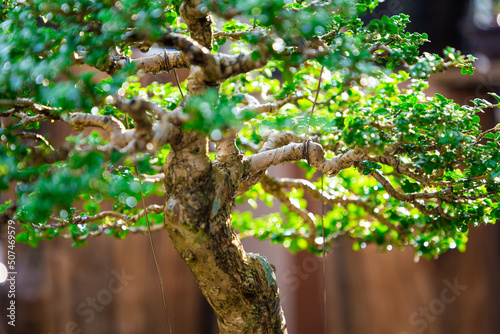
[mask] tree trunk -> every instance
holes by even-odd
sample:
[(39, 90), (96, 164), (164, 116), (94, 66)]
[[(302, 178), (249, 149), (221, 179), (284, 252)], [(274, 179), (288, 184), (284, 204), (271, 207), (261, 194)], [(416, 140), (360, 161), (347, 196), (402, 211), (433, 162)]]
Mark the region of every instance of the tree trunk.
[(176, 249), (191, 270), (202, 292), (214, 310), (217, 317), (220, 333), (287, 333), (285, 321), (279, 301), (279, 295), (275, 276), (273, 270), (265, 257), (245, 252), (231, 224), (231, 211), (238, 185), (233, 183), (231, 175), (220, 164), (211, 162), (208, 156), (208, 142), (206, 138), (194, 133), (179, 133), (178, 144), (173, 144), (165, 167), (165, 181), (166, 193), (165, 220), (167, 229)]
[[(208, 139), (200, 134), (177, 131), (171, 145), (165, 168), (165, 189), (166, 193), (165, 214), (166, 227), (175, 248), (189, 267), (203, 294), (214, 310), (217, 318), (220, 333), (287, 333), (285, 321), (279, 300), (279, 296), (275, 274), (266, 258), (257, 254), (246, 253), (231, 224), (231, 213), (245, 164), (232, 136), (217, 143), (217, 159), (212, 163), (208, 155)], [(199, 49), (198, 56), (204, 56), (212, 47), (213, 34), (212, 27), (212, 19), (209, 13), (202, 11), (198, 0), (184, 0), (180, 8), (180, 12), (189, 29), (191, 38), (205, 48)], [(213, 75), (214, 66), (207, 63), (202, 66), (192, 66), (187, 80), (188, 96), (200, 94), (210, 87), (217, 87), (222, 77)], [(189, 53), (198, 47), (184, 50)]]

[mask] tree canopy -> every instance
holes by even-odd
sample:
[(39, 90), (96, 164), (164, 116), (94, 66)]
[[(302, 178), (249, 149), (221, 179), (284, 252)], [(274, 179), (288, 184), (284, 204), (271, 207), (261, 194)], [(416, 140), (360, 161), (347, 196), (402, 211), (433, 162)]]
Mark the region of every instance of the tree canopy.
[[(426, 96), (429, 75), (459, 66), (463, 74), (472, 74), (474, 57), (448, 47), (440, 54), (421, 53), (418, 48), (427, 41), (427, 34), (405, 32), (410, 18), (404, 14), (368, 20), (378, 0), (247, 0), (123, 1), (65, 0), (6, 0), (0, 6), (0, 192), (15, 189), (15, 197), (0, 204), (0, 221), (13, 220), (21, 225), (16, 239), (35, 247), (42, 241), (61, 237), (73, 240), (73, 246), (84, 246), (89, 238), (103, 234), (122, 239), (130, 233), (147, 231), (149, 216), (152, 230), (166, 229), (177, 251), (190, 268), (200, 288), (217, 315), (221, 333), (287, 332), (273, 269), (264, 256), (245, 252), (239, 239), (248, 235), (278, 243), (294, 252), (304, 250), (318, 253), (340, 238), (351, 238), (356, 250), (372, 243), (385, 250), (412, 246), (417, 257), (435, 257), (451, 248), (465, 249), (469, 227), (495, 222), (500, 216), (498, 204), (500, 185), (499, 126), (483, 131), (479, 123), (482, 111), (499, 106), (500, 97), (492, 92), (490, 101), (476, 98), (470, 106), (461, 105), (441, 95)], [(185, 69), (188, 77), (181, 82), (141, 85), (141, 76)], [(285, 163), (293, 163), (302, 169), (303, 178), (270, 177), (267, 169)], [(255, 217), (239, 203), (251, 206), (267, 205), (280, 210), (265, 217)], [(54, 133), (65, 127), (75, 131), (62, 143), (53, 141)], [(325, 203), (325, 215), (312, 213), (312, 201)], [(144, 197), (154, 197), (164, 204), (144, 205)], [(135, 49), (149, 53), (143, 57), (131, 57)]]
[[(250, 210), (232, 211), (232, 224), (241, 237), (253, 236), (279, 243), (293, 252), (306, 249), (318, 253), (324, 241), (328, 246), (341, 236), (353, 239), (356, 250), (374, 242), (382, 249), (410, 246), (418, 256), (434, 257), (453, 247), (464, 251), (469, 227), (495, 222), (500, 216), (498, 205), (500, 160), (498, 127), (485, 131), (479, 127), (479, 113), (499, 105), (500, 97), (493, 93), (494, 103), (476, 98), (471, 106), (460, 105), (442, 95), (426, 96), (429, 75), (459, 66), (464, 74), (472, 74), (474, 58), (449, 47), (440, 54), (419, 53), (419, 46), (428, 41), (426, 34), (405, 32), (410, 17), (403, 14), (367, 21), (364, 17), (377, 6), (377, 0), (293, 1), (289, 0), (137, 1), (50, 0), (4, 1), (0, 6), (0, 118), (0, 191), (15, 187), (16, 197), (0, 205), (4, 219), (14, 217), (22, 226), (16, 240), (35, 246), (42, 240), (63, 237), (72, 239), (75, 246), (85, 245), (87, 238), (102, 234), (124, 239), (129, 233), (145, 231), (145, 210), (157, 230), (163, 227), (165, 205), (141, 206), (141, 190), (145, 196), (164, 196), (170, 189), (164, 186), (165, 170), (173, 146), (179, 146), (179, 133), (196, 135), (209, 141), (212, 149), (207, 152), (212, 168), (225, 169), (231, 183), (236, 185), (234, 194), (212, 200), (210, 213), (216, 215), (224, 202), (273, 206), (276, 198), (282, 203), (280, 211), (263, 217), (253, 217)], [(155, 82), (143, 87), (138, 80), (145, 73), (158, 73), (187, 68), (190, 76), (179, 85)], [(77, 132), (89, 127), (95, 128), (90, 134), (69, 136), (64, 143), (53, 143), (44, 124), (64, 123)], [(304, 170), (304, 179), (274, 178), (264, 172), (271, 166), (291, 161)], [(309, 212), (307, 199), (320, 201), (322, 196), (327, 206), (322, 235), (320, 215)], [(145, 52), (155, 45), (164, 49), (152, 55), (131, 59), (133, 47)], [(74, 68), (85, 64), (96, 69), (77, 74)], [(113, 200), (113, 210), (101, 210), (101, 204)], [(231, 171), (236, 162), (243, 166), (236, 174)], [(105, 79), (96, 79), (102, 71), (108, 74)], [(318, 172), (325, 175), (323, 186)]]

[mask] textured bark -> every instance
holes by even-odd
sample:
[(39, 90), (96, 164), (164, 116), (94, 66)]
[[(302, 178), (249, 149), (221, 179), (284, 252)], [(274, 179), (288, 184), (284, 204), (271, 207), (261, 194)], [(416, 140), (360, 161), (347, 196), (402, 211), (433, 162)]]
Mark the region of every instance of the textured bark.
[(352, 166), (356, 163), (367, 159), (368, 155), (360, 150), (351, 150), (343, 154), (338, 155), (330, 159), (324, 158), (324, 150), (320, 144), (309, 141), (301, 143), (291, 143), (287, 145), (255, 154), (248, 159), (250, 173), (254, 174), (266, 169), (273, 165), (278, 165), (284, 162), (295, 161), (305, 159), (313, 166), (327, 175), (334, 176), (344, 169)]
[[(240, 180), (243, 173), (243, 158), (234, 144), (234, 137), (217, 143), (217, 161), (213, 165), (208, 157), (207, 138), (194, 134), (179, 134), (178, 140), (171, 140), (171, 149), (165, 169), (165, 184), (167, 196), (165, 208), (165, 221), (171, 238), (178, 252), (190, 268), (202, 292), (216, 313), (221, 333), (286, 333), (286, 325), (280, 305), (277, 285), (273, 270), (265, 257), (246, 253), (231, 224), (231, 211)], [(200, 3), (196, 1), (185, 1), (179, 9), (189, 29), (192, 40), (183, 40), (175, 41), (186, 54), (191, 64), (188, 80), (188, 94), (192, 95), (203, 92), (206, 88), (216, 86), (222, 80), (231, 76), (257, 67), (241, 57), (214, 57), (206, 50), (212, 48), (213, 35), (210, 15), (199, 10)]]
[[(215, 312), (221, 333), (287, 333), (285, 320), (281, 307), (275, 274), (267, 259), (257, 254), (246, 253), (231, 224), (231, 213), (240, 181), (247, 164), (243, 162), (244, 156), (235, 145), (235, 136), (231, 135), (217, 143), (217, 158), (212, 163), (208, 155), (208, 139), (200, 134), (178, 131), (169, 140), (171, 147), (165, 167), (165, 184), (166, 198), (164, 215), (166, 227), (175, 248), (189, 267), (201, 290)], [(217, 87), (220, 81), (232, 75), (255, 68), (261, 64), (250, 63), (250, 57), (215, 57), (207, 50), (212, 48), (212, 21), (209, 14), (201, 10), (200, 1), (188, 0), (181, 5), (180, 11), (189, 29), (191, 38), (178, 38), (172, 33), (163, 42), (177, 45), (178, 49), (185, 53), (191, 65), (187, 80), (188, 96), (198, 94), (210, 87)]]
[[(190, 65), (181, 52), (177, 51), (171, 51), (164, 50), (163, 52), (149, 56), (135, 59), (131, 59), (127, 56), (114, 49), (109, 53), (109, 61), (103, 65), (98, 67), (98, 69), (111, 75), (115, 73), (118, 69), (123, 68), (130, 63), (135, 64), (136, 70), (143, 73), (156, 74), (173, 70), (186, 68)], [(76, 56), (77, 63), (84, 64), (84, 54), (81, 53)]]
[(210, 161), (208, 154), (207, 139), (197, 134), (181, 134), (172, 146), (165, 168), (165, 186), (166, 190), (165, 221), (171, 239), (176, 249), (191, 270), (203, 294), (215, 311), (221, 333), (286, 333), (286, 325), (279, 301), (279, 294), (273, 269), (265, 257), (245, 252), (231, 224), (231, 212), (238, 184), (231, 181), (242, 174), (241, 156), (236, 155), (234, 160), (226, 163), (232, 167), (231, 174), (226, 171), (224, 167)]
[(136, 59), (131, 60), (131, 62), (136, 64), (136, 69), (143, 72), (152, 74), (156, 74), (164, 72), (168, 72), (171, 70), (186, 68), (188, 67), (188, 63), (184, 58), (181, 52), (175, 51), (165, 51), (148, 57), (144, 57)]
[(213, 34), (212, 25), (213, 23), (211, 15), (205, 11), (200, 11), (201, 2), (197, 0), (186, 0), (180, 7), (180, 12), (189, 29), (191, 33), (191, 37), (203, 46), (209, 49), (212, 49), (213, 41)]

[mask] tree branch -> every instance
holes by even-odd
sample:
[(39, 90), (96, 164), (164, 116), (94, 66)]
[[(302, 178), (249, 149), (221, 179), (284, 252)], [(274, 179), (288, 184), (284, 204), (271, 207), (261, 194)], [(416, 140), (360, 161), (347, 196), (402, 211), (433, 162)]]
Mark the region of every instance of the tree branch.
[[(124, 214), (114, 211), (104, 211), (92, 216), (74, 216), (70, 222), (59, 218), (51, 218), (59, 223), (54, 224), (46, 224), (42, 226), (31, 224), (32, 227), (36, 230), (45, 230), (57, 228), (63, 229), (72, 225), (85, 224), (101, 220), (108, 218), (112, 219), (116, 219), (116, 221), (98, 225), (96, 226), (96, 230), (88, 231), (88, 233), (77, 237), (76, 240), (82, 241), (92, 237), (101, 235), (109, 230), (121, 229), (126, 226), (128, 232), (133, 233), (148, 233), (148, 229), (147, 226), (131, 226), (145, 216), (146, 213), (163, 214), (164, 206), (153, 204), (147, 207), (136, 214), (130, 217)], [(150, 226), (151, 231), (155, 231), (164, 230), (164, 224), (154, 224)], [(70, 233), (61, 232), (60, 236), (66, 239), (70, 239), (75, 240), (75, 237)], [(4, 218), (0, 214), (0, 221)]]
[[(108, 224), (107, 226), (99, 225), (97, 228), (97, 230), (88, 232), (87, 234), (83, 236), (77, 237), (77, 240), (82, 241), (89, 239), (91, 237), (95, 237), (104, 234), (107, 230), (112, 229), (120, 229), (124, 225), (118, 223), (114, 224)], [(147, 226), (131, 226), (126, 230), (130, 233), (140, 233), (145, 234), (149, 233)], [(154, 224), (150, 226), (150, 231), (153, 232), (165, 230), (163, 224)], [(69, 233), (60, 233), (61, 237), (68, 239), (74, 240), (75, 238)]]
[[(376, 180), (380, 182), (389, 195), (400, 201), (412, 204), (416, 208), (424, 214), (428, 216), (437, 215), (441, 216), (446, 219), (451, 220), (454, 218), (447, 214), (440, 208), (441, 204), (441, 199), (438, 194), (446, 192), (444, 191), (433, 193), (421, 193), (403, 194), (396, 190), (388, 180), (378, 171), (374, 171), (369, 175), (372, 175)], [(438, 198), (438, 207), (436, 208), (430, 209), (416, 200), (421, 199), (427, 199), (429, 198)]]
[(287, 195), (282, 189), (280, 185), (276, 180), (272, 178), (265, 174), (262, 178), (261, 182), (264, 190), (279, 199), (289, 210), (289, 211), (293, 212), (303, 219), (303, 221), (308, 224), (309, 228), (309, 234), (305, 237), (310, 247), (317, 248), (318, 245), (314, 242), (317, 235), (317, 229), (315, 223), (316, 218), (312, 213), (298, 207), (290, 201)]
[(153, 175), (141, 174), (141, 177), (144, 182), (149, 183), (163, 183), (165, 178), (165, 177), (164, 173), (160, 173)]
[(134, 140), (130, 142), (128, 146), (135, 146), (132, 148), (129, 147), (125, 150), (135, 152), (144, 150), (151, 141), (154, 135), (151, 121), (148, 118), (146, 112), (148, 110), (153, 111), (160, 115), (161, 115), (165, 112), (155, 104), (140, 98), (135, 98), (130, 100), (126, 100), (120, 97), (117, 97), (114, 104), (117, 108), (129, 114), (135, 123), (134, 133), (133, 136)]
[[(169, 50), (163, 50), (165, 51), (150, 56), (133, 59), (123, 58), (114, 61), (114, 68), (124, 68), (129, 62), (135, 64), (135, 68), (140, 72), (152, 74), (156, 74), (178, 69), (188, 68), (189, 64), (182, 52)], [(112, 74), (113, 71), (105, 71), (109, 74)]]
[(180, 51), (184, 53), (187, 61), (192, 65), (205, 66), (213, 64), (214, 60), (213, 56), (209, 49), (200, 44), (192, 38), (179, 34), (174, 33), (170, 33), (165, 35), (158, 40), (159, 43), (167, 47), (171, 47)]
[[(15, 117), (21, 120), (20, 124), (24, 127), (37, 122), (40, 122), (51, 119), (54, 120), (58, 120), (60, 117), (52, 112), (56, 109), (50, 107), (35, 103), (32, 100), (24, 98), (15, 100), (0, 100), (0, 106), (9, 106), (14, 107), (6, 111), (0, 111), (0, 117)], [(30, 110), (38, 115), (30, 115), (23, 110)]]
[[(267, 134), (267, 139), (259, 151), (260, 152), (264, 152), (284, 146), (292, 142), (302, 142), (303, 140), (292, 132), (279, 132), (274, 130)], [(242, 179), (240, 182), (237, 195), (241, 195), (250, 189), (254, 185), (259, 182), (265, 173), (265, 169), (254, 172), (250, 171), (246, 174), (244, 174)], [(248, 163), (248, 157), (246, 159), (247, 163)]]
[(353, 198), (335, 197), (329, 194), (325, 191), (318, 190), (316, 186), (309, 181), (301, 179), (280, 178), (274, 180), (283, 187), (293, 189), (291, 188), (296, 188), (304, 190), (305, 192), (315, 200), (320, 201), (324, 198), (326, 204), (333, 206), (338, 205), (345, 207), (349, 204), (353, 204), (364, 209), (367, 212), (376, 219), (385, 225), (389, 227), (395, 227), (395, 225), (390, 222), (385, 218), (383, 214), (375, 212), (374, 208), (370, 207), (367, 203), (358, 198)]
[(259, 152), (263, 152), (282, 147), (291, 143), (300, 143), (304, 141), (301, 137), (290, 131), (279, 132), (273, 129), (267, 136), (267, 138)]
[(54, 151), (54, 149), (50, 143), (49, 143), (45, 137), (40, 134), (28, 132), (24, 132), (24, 131), (18, 134), (19, 137), (22, 138), (31, 139), (42, 142), (53, 151)]
[[(135, 129), (126, 129), (123, 124), (119, 120), (112, 116), (86, 114), (80, 113), (72, 113), (63, 119), (67, 123), (76, 131), (81, 131), (85, 128), (90, 126), (99, 127), (106, 131), (110, 137), (110, 142), (106, 145), (100, 148), (101, 151), (107, 152), (113, 149), (118, 149), (128, 154), (132, 154), (136, 152), (153, 151), (164, 145), (170, 141), (174, 135), (180, 131), (179, 125), (182, 121), (182, 117), (178, 115), (183, 106), (180, 106), (172, 112), (167, 113), (160, 107), (154, 103), (140, 98), (126, 100), (120, 97), (116, 97), (113, 102), (116, 107), (130, 115), (135, 123)], [(146, 112), (148, 110), (153, 112), (159, 120), (152, 123)]]
[(71, 142), (64, 142), (61, 146), (54, 150), (48, 153), (46, 153), (40, 150), (34, 149), (32, 152), (31, 160), (28, 163), (32, 165), (50, 164), (67, 159), (70, 153), (75, 150), (75, 143)]
[(92, 126), (101, 128), (109, 134), (110, 140), (109, 146), (105, 150), (115, 148), (123, 148), (131, 141), (134, 135), (134, 130), (127, 130), (119, 120), (112, 116), (86, 114), (77, 112), (75, 113), (70, 113), (68, 117), (63, 116), (63, 120), (76, 131), (79, 132), (83, 131), (86, 127), (90, 127)]
[(197, 0), (184, 0), (179, 9), (179, 11), (186, 24), (188, 27), (191, 37), (205, 47), (211, 50), (213, 41), (213, 30), (212, 26), (213, 22), (211, 16), (206, 9), (205, 11), (201, 10), (202, 6), (201, 2)]
[[(263, 51), (261, 51), (261, 57), (257, 60), (252, 60), (251, 53), (234, 55), (230, 55), (218, 53), (210, 57), (206, 57), (202, 60), (196, 59), (195, 65), (200, 65), (198, 66), (192, 66), (187, 85), (189, 92), (194, 93), (201, 92), (208, 87), (218, 85), (223, 81), (233, 76), (248, 72), (263, 67), (267, 62), (269, 55)], [(194, 53), (192, 57), (196, 57)]]
[[(163, 214), (164, 206), (153, 204), (147, 207), (136, 214), (130, 217), (122, 213), (114, 211), (104, 211), (92, 216), (87, 215), (83, 216), (73, 216), (70, 221), (57, 218), (53, 218), (54, 220), (60, 222), (55, 224), (46, 224), (42, 226), (33, 225), (34, 228), (41, 230), (46, 230), (52, 228), (64, 228), (71, 225), (84, 224), (102, 220), (108, 218), (117, 220), (116, 222), (103, 224), (99, 225), (97, 231), (92, 231), (77, 240), (84, 240), (91, 236), (101, 235), (106, 229), (111, 229), (120, 228), (124, 225), (130, 232), (147, 232), (148, 229), (139, 227), (132, 228), (133, 225), (148, 213)], [(154, 230), (163, 228), (163, 224), (155, 224), (150, 227), (160, 226)]]
[(329, 159), (325, 159), (322, 145), (309, 141), (301, 143), (291, 143), (285, 146), (271, 150), (255, 154), (247, 158), (250, 167), (249, 171), (253, 174), (266, 169), (273, 165), (277, 165), (286, 162), (297, 161), (305, 159), (309, 161), (312, 166), (329, 176), (334, 176), (344, 169), (351, 167), (356, 163), (367, 159), (368, 157), (361, 149), (353, 149)]
[(263, 103), (259, 103), (257, 99), (254, 98), (252, 101), (247, 101), (249, 102), (247, 106), (240, 108), (240, 111), (253, 110), (262, 113), (274, 114), (281, 108), (288, 103), (293, 103), (301, 99), (307, 99), (302, 96), (293, 96), (289, 95), (285, 99), (274, 102)]
[[(117, 48), (113, 48), (108, 55), (108, 61), (95, 68), (112, 76), (117, 70), (125, 67), (130, 63), (135, 64), (136, 71), (145, 73), (156, 74), (172, 70), (185, 68), (189, 67), (189, 63), (182, 52), (175, 50), (164, 50), (163, 52), (149, 56), (134, 59), (130, 59), (128, 56), (121, 52)], [(77, 64), (84, 64), (85, 55), (88, 51), (80, 51), (73, 53)]]
[(136, 69), (145, 73), (155, 74), (164, 72), (168, 72), (171, 70), (187, 68), (189, 64), (182, 53), (177, 51), (169, 51), (165, 50), (164, 52), (150, 56), (130, 60), (131, 62), (136, 64)]
[(253, 70), (261, 68), (265, 66), (270, 56), (263, 47), (258, 46), (258, 51), (254, 51), (260, 53), (260, 57), (256, 60), (252, 60), (252, 52), (248, 53), (241, 53), (237, 55), (217, 54), (215, 57), (217, 67), (213, 68), (207, 68), (207, 73), (204, 75), (208, 78), (217, 78), (207, 81), (222, 81), (236, 75), (249, 72)]
[(229, 39), (235, 41), (240, 40), (242, 36), (252, 33), (257, 32), (262, 32), (263, 34), (267, 34), (267, 31), (261, 28), (262, 27), (258, 27), (247, 31), (229, 32), (224, 32), (220, 31), (214, 32), (214, 37), (220, 37)]

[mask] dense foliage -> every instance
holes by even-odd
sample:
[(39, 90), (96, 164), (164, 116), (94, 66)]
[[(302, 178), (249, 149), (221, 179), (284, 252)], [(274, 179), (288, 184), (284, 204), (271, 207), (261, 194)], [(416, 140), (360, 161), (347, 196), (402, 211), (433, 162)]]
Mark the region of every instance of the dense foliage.
[[(448, 47), (442, 55), (419, 53), (419, 46), (428, 41), (425, 34), (405, 32), (410, 17), (402, 14), (364, 22), (365, 16), (377, 6), (377, 0), (294, 1), (290, 0), (200, 1), (198, 9), (213, 12), (215, 31), (211, 53), (243, 54), (255, 62), (264, 59), (263, 66), (228, 78), (215, 88), (184, 98), (175, 84), (153, 83), (144, 87), (139, 83), (140, 72), (130, 58), (134, 47), (146, 52), (154, 43), (165, 44), (164, 36), (188, 33), (179, 13), (180, 1), (134, 1), (53, 0), (5, 1), (0, 5), (0, 118), (0, 192), (15, 186), (16, 198), (1, 204), (0, 212), (10, 212), (23, 227), (16, 238), (35, 247), (41, 240), (64, 236), (81, 246), (88, 237), (103, 233), (123, 239), (129, 232), (145, 230), (141, 204), (141, 188), (146, 196), (164, 196), (161, 174), (170, 148), (168, 143), (140, 153), (102, 149), (110, 141), (106, 133), (95, 131), (86, 137), (80, 134), (68, 137), (65, 144), (52, 143), (33, 134), (50, 122), (67, 121), (73, 112), (112, 116), (129, 129), (137, 125), (115, 102), (116, 97), (148, 99), (167, 112), (183, 108), (183, 130), (205, 133), (214, 143), (236, 129), (238, 146), (248, 157), (260, 150), (270, 136), (288, 131), (300, 142), (308, 138), (322, 145), (329, 159), (357, 152), (365, 158), (323, 179), (326, 208), (323, 237), (320, 216), (309, 212), (307, 199), (320, 201), (321, 177), (305, 160), (295, 162), (309, 181), (266, 178), (238, 196), (236, 203), (249, 205), (253, 209), (260, 205), (276, 205), (275, 197), (282, 202), (280, 212), (256, 218), (250, 210), (235, 210), (232, 223), (242, 236), (254, 236), (282, 244), (291, 250), (320, 251), (323, 240), (329, 245), (340, 237), (353, 238), (355, 250), (374, 242), (382, 249), (412, 246), (418, 256), (436, 256), (452, 247), (464, 251), (469, 227), (494, 222), (499, 217), (500, 135), (494, 130), (482, 132), (478, 114), (500, 102), (500, 97), (493, 94), (495, 104), (477, 99), (472, 106), (461, 106), (441, 95), (425, 96), (429, 75), (459, 66), (464, 74), (471, 74), (473, 58)], [(150, 210), (154, 225), (163, 225), (162, 210)], [(74, 68), (83, 64), (96, 68), (77, 75)], [(102, 204), (113, 200), (114, 214), (101, 210)], [(122, 67), (115, 64), (116, 53), (128, 60)], [(145, 180), (142, 186), (135, 169), (136, 160)], [(111, 74), (97, 81), (97, 69)], [(147, 116), (153, 120), (158, 116), (151, 111)], [(256, 98), (261, 105), (250, 103)]]

